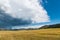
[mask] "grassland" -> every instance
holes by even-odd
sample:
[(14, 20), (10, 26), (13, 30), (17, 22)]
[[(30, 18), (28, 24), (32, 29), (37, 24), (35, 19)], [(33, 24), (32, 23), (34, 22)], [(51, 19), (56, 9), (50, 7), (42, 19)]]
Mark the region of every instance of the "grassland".
[(49, 28), (51, 29), (46, 29), (34, 30), (25, 30), (13, 31), (0, 31), (0, 40), (60, 40), (60, 28), (52, 28), (54, 29)]

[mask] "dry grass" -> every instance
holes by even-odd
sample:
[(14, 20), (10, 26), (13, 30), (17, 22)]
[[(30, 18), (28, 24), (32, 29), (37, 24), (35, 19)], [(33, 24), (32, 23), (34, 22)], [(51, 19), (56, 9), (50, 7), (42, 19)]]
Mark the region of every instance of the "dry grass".
[(56, 28), (54, 29), (46, 29), (34, 30), (26, 30), (14, 31), (0, 31), (0, 40), (60, 40), (60, 28)]

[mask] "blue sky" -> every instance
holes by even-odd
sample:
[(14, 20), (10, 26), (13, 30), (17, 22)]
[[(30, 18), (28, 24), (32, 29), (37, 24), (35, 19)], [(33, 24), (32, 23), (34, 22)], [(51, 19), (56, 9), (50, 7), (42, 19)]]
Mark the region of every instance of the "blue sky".
[(48, 14), (50, 17), (51, 23), (50, 21), (51, 25), (53, 23), (60, 23), (60, 0), (47, 0), (47, 4), (45, 1), (46, 0), (42, 0), (44, 1), (44, 4), (43, 4), (48, 13)]
[[(60, 23), (60, 0), (0, 0), (0, 8), (5, 11), (5, 13), (7, 13), (9, 16), (11, 16), (12, 18), (16, 18), (16, 19), (22, 19), (22, 24), (24, 23), (25, 25), (27, 21), (29, 23), (30, 22), (32, 25), (36, 25), (37, 24), (37, 25), (44, 25), (44, 24), (57, 24), (57, 23)], [(21, 21), (19, 20), (20, 22), (17, 23), (21, 23)], [(8, 20), (9, 24), (11, 23)], [(39, 3), (40, 2), (40, 3)], [(8, 19), (8, 18), (7, 18)], [(4, 19), (3, 20), (4, 20)], [(25, 21), (25, 22), (24, 22)], [(20, 24), (21, 25), (21, 24)], [(31, 26), (30, 27), (31, 27)], [(36, 27), (37, 27), (37, 26)]]
[[(40, 0), (40, 2), (42, 2), (42, 4), (40, 3), (40, 6), (39, 3), (37, 2), (38, 0), (14, 0), (12, 1), (12, 0), (2, 0), (0, 1), (0, 7), (1, 5), (4, 5), (4, 7), (3, 10), (4, 10), (9, 13), (9, 15), (11, 15), (12, 17), (14, 17), (14, 18), (19, 18), (19, 19), (22, 18), (22, 19), (27, 20), (27, 19), (30, 20), (31, 19), (33, 22), (42, 23), (42, 22), (49, 22), (51, 25), (52, 23), (60, 23), (60, 0)], [(41, 5), (43, 5), (42, 7)], [(11, 11), (12, 8), (12, 11)], [(6, 9), (6, 8), (8, 8)], [(26, 14), (28, 14), (26, 15)], [(8, 10), (7, 9), (8, 9)], [(50, 22), (49, 21), (50, 21)]]

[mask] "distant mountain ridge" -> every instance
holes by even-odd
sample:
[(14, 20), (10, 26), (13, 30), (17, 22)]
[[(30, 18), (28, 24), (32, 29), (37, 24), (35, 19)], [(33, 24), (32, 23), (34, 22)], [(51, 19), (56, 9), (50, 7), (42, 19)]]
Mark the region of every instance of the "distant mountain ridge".
[(60, 28), (60, 24), (54, 24), (52, 25), (45, 25), (40, 28), (40, 29), (51, 28)]

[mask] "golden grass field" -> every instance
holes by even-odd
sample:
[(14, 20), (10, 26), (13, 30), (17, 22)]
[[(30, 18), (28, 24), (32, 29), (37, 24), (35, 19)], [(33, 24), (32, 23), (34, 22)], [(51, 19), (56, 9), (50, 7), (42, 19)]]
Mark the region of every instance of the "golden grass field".
[(46, 29), (34, 30), (25, 30), (13, 31), (0, 31), (0, 40), (60, 40), (60, 28), (52, 28), (54, 29), (49, 28), (51, 29)]

